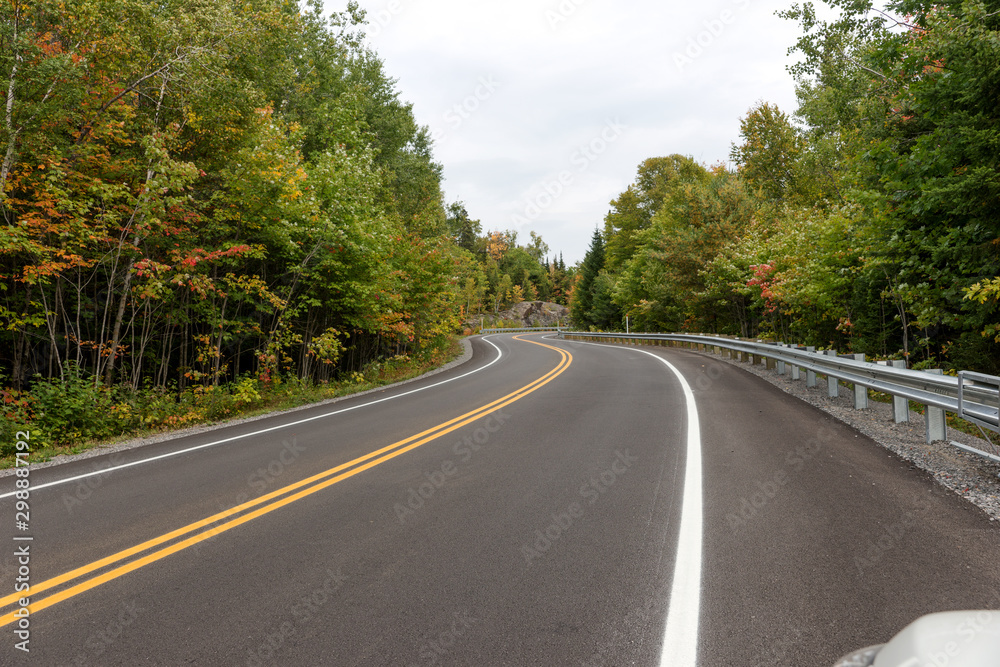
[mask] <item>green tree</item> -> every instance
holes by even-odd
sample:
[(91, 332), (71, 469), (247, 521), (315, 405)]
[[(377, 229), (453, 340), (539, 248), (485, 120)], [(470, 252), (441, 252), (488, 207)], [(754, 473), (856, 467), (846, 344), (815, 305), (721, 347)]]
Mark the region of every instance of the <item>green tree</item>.
[(746, 117), (740, 120), (740, 135), (743, 142), (739, 145), (733, 145), (730, 156), (737, 164), (740, 175), (750, 188), (759, 189), (763, 197), (775, 201), (780, 201), (796, 193), (798, 187), (796, 165), (802, 151), (802, 141), (787, 115), (780, 111), (777, 106), (766, 102), (762, 102), (751, 108)]
[(454, 202), (448, 206), (446, 221), (449, 236), (458, 246), (470, 252), (475, 252), (477, 239), (482, 232), (480, 220), (471, 220), (463, 202)]
[(651, 225), (653, 217), (660, 209), (674, 188), (680, 184), (693, 182), (706, 178), (707, 174), (704, 168), (689, 157), (674, 154), (666, 157), (650, 158), (640, 164), (635, 182), (617, 198), (611, 202), (611, 210), (604, 219), (604, 231), (607, 247), (607, 269), (615, 274), (634, 255), (639, 245), (638, 235)]
[(594, 312), (594, 303), (597, 279), (604, 266), (605, 257), (604, 240), (600, 231), (595, 229), (590, 246), (580, 266), (579, 275), (574, 289), (570, 306), (571, 316), (578, 326), (582, 328), (598, 327), (598, 320)]
[[(1000, 233), (997, 221), (1000, 210), (1000, 127), (994, 109), (1000, 71), (997, 66), (1000, 17), (991, 3), (897, 1), (889, 3), (886, 14), (870, 13), (867, 3), (834, 3), (844, 10), (838, 20), (824, 24), (800, 7), (790, 16), (802, 22), (805, 33), (798, 47), (806, 56), (799, 73), (815, 79), (808, 111), (816, 117), (816, 99), (860, 100), (861, 120), (843, 112), (830, 114), (846, 131), (864, 137), (864, 145), (846, 156), (846, 170), (854, 187), (844, 195), (858, 206), (858, 237), (864, 243), (866, 271), (872, 276), (885, 276), (893, 299), (898, 301), (906, 351), (910, 330), (920, 331), (923, 356), (949, 356), (953, 363), (995, 369), (1000, 366), (995, 342), (979, 335), (996, 314), (996, 303), (964, 300), (965, 289), (996, 274)], [(853, 73), (849, 78), (824, 78), (836, 67)], [(847, 105), (825, 105), (834, 111)]]
[(714, 331), (720, 328), (717, 298), (707, 293), (706, 267), (723, 247), (737, 240), (749, 224), (758, 207), (736, 176), (717, 166), (706, 179), (676, 187), (654, 218), (651, 227), (641, 234), (639, 250), (622, 271), (615, 289), (615, 300), (640, 328), (672, 330), (693, 327)]

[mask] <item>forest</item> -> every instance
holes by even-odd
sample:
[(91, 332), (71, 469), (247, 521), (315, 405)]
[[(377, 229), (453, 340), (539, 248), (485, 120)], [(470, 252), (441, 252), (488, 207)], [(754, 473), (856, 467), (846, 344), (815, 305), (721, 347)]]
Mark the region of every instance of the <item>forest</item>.
[(685, 331), (769, 338), (907, 360), (910, 366), (1000, 372), (1000, 2), (892, 0), (883, 12), (860, 0), (831, 0), (838, 18), (821, 21), (812, 3), (795, 4), (781, 14), (802, 29), (793, 53), (798, 105), (791, 113), (763, 100), (745, 112), (727, 164), (704, 165), (678, 154), (644, 160), (631, 186), (613, 199), (582, 263), (570, 267), (536, 234), (484, 229), (461, 201), (446, 203), (432, 141), (363, 37), (366, 18), (354, 1), (342, 13), (324, 14), (321, 1), (253, 0), (12, 0), (0, 6), (0, 79), (5, 93), (0, 130), (0, 382), (3, 448), (16, 428), (31, 424), (38, 442), (57, 445), (215, 419), (264, 406), (275, 392), (319, 397), (443, 360), (477, 313), (496, 313), (525, 299), (567, 303), (580, 328)]
[(895, 0), (883, 12), (860, 0), (833, 0), (840, 16), (822, 22), (811, 3), (795, 4), (781, 15), (800, 24), (802, 36), (793, 49), (798, 107), (791, 115), (763, 100), (741, 117), (739, 139), (732, 145), (731, 164), (702, 165), (680, 154), (644, 160), (632, 185), (613, 200), (581, 266), (571, 311), (579, 327), (621, 330), (628, 316), (633, 331), (687, 331), (758, 337), (907, 360), (910, 367), (1000, 371), (1000, 2)]
[(500, 308), (523, 298), (567, 299), (568, 271), (537, 235), (521, 246), (514, 232), (484, 232), (460, 201), (446, 206), (427, 128), (419, 125), (377, 56), (363, 41), (364, 13), (355, 2), (331, 17), (317, 0), (301, 4), (285, 0), (12, 0), (0, 6), (0, 76), (5, 94), (0, 133), (0, 387), (4, 400), (4, 432), (31, 422), (41, 442), (68, 443), (136, 428), (178, 425), (225, 415), (276, 387), (360, 379), (382, 365), (444, 352), (468, 313)]

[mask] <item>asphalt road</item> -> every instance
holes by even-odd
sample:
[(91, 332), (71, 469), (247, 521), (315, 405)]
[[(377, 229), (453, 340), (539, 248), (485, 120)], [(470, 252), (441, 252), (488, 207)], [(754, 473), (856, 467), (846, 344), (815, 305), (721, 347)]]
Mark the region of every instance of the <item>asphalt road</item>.
[(503, 335), (473, 340), (474, 359), (450, 371), (375, 394), (100, 457), (30, 471), (30, 524), (25, 532), (16, 527), (15, 477), (0, 479), (0, 513), (9, 529), (0, 574), (6, 592), (26, 577), (32, 586), (28, 618), (18, 617), (18, 594), (3, 598), (0, 656), (2, 665), (683, 665), (720, 666), (824, 666), (853, 649), (884, 641), (920, 614), (951, 609), (1000, 608), (1000, 530), (979, 511), (850, 428), (737, 368), (684, 350), (593, 345), (536, 335)]

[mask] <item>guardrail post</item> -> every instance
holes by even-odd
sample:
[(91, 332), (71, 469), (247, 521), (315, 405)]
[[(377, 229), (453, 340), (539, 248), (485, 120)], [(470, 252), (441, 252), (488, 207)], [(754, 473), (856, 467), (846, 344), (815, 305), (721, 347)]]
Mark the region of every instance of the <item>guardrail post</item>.
[[(786, 371), (785, 366), (785, 362), (781, 360), (777, 360), (777, 371), (779, 375), (784, 375)], [(787, 347), (784, 343), (778, 343), (778, 347), (784, 348)]]
[[(807, 368), (807, 387), (817, 387), (817, 380), (815, 371)], [(810, 353), (815, 353), (815, 346), (807, 346), (806, 351)]]
[[(857, 384), (854, 384), (854, 408), (860, 410), (868, 408), (868, 392), (867, 388)], [(853, 355), (855, 360), (865, 362), (865, 355), (861, 353), (857, 353)]]
[[(827, 374), (828, 393), (828, 397), (835, 398), (839, 396), (839, 382), (837, 378)], [(826, 356), (836, 357), (838, 352), (834, 349), (824, 351)]]
[[(925, 410), (926, 442), (929, 444), (933, 442), (946, 439), (946, 422), (944, 409), (929, 406), (925, 406)], [(928, 369), (928, 373), (939, 375), (943, 374), (942, 369)]]
[[(893, 405), (894, 419), (895, 423), (900, 423), (909, 422), (909, 401), (903, 397), (893, 396)], [(892, 360), (890, 363), (892, 367), (906, 369), (906, 360)]]

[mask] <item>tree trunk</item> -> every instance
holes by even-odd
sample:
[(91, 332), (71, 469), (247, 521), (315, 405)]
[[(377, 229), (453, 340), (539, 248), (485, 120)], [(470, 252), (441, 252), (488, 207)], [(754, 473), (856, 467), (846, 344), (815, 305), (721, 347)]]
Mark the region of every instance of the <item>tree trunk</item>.
[(228, 302), (228, 295), (223, 301), (220, 318), (219, 329), (215, 350), (215, 356), (213, 372), (213, 386), (218, 386), (222, 353), (221, 347), (222, 343), (225, 326), (225, 315)]
[(108, 361), (104, 373), (104, 384), (111, 387), (113, 374), (117, 357), (117, 351), (120, 341), (121, 329), (130, 289), (130, 285), (132, 277), (132, 265), (131, 261), (126, 269), (122, 295), (119, 301), (112, 332), (112, 336)]
[[(0, 169), (0, 205), (6, 201), (5, 189), (6, 183), (13, 163), (16, 149), (18, 130), (14, 128), (13, 115), (18, 64), (22, 61), (21, 53), (15, 53), (7, 90), (4, 119), (7, 132), (7, 148)], [(11, 43), (16, 44), (19, 37), (18, 33), (20, 21), (20, 4), (15, 1)]]

